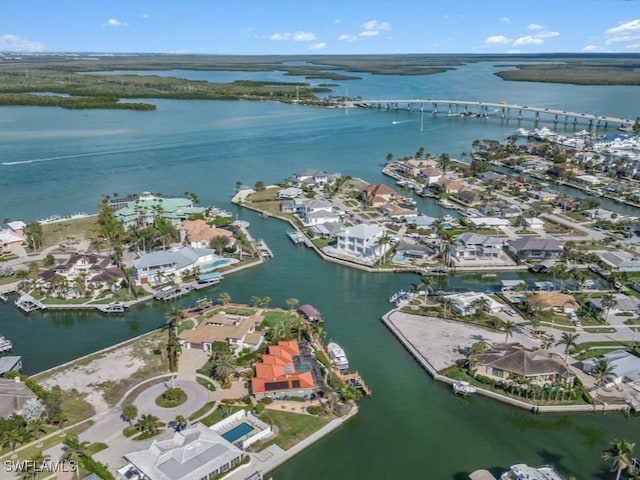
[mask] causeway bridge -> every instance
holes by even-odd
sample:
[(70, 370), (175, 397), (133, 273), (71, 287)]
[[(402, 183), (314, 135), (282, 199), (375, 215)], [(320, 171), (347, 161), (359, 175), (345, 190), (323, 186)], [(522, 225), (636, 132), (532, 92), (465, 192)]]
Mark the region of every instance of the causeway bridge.
[(487, 117), (497, 115), (503, 119), (513, 119), (522, 120), (525, 114), (531, 115), (536, 123), (542, 120), (547, 121), (577, 124), (586, 122), (589, 126), (604, 127), (613, 126), (623, 129), (630, 129), (635, 121), (630, 119), (540, 107), (499, 102), (490, 102), (440, 99), (383, 99), (375, 100), (360, 99), (340, 102), (346, 108), (372, 108), (388, 110), (395, 110), (404, 109), (411, 111), (429, 112), (434, 115), (443, 114), (454, 117), (460, 116), (479, 117)]

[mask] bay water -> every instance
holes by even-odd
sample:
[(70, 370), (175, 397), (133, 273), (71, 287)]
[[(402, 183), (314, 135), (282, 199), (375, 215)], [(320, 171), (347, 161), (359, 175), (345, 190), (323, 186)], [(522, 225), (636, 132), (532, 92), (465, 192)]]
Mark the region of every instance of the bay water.
[[(312, 167), (362, 178), (373, 183), (390, 182), (379, 173), (389, 151), (397, 157), (414, 154), (421, 146), (436, 156), (445, 151), (458, 158), (477, 139), (502, 139), (520, 127), (533, 128), (532, 121), (425, 116), (422, 132), (418, 112), (332, 109), (261, 102), (233, 102), (154, 100), (159, 109), (149, 112), (63, 109), (34, 107), (0, 107), (0, 214), (4, 218), (31, 220), (80, 212), (95, 212), (102, 193), (158, 192), (168, 194), (196, 191), (204, 205), (217, 205), (250, 222), (253, 236), (266, 239), (276, 257), (256, 268), (227, 277), (220, 286), (204, 293), (215, 299), (220, 290), (229, 292), (235, 302), (249, 302), (252, 295), (271, 296), (273, 305), (283, 306), (289, 296), (314, 305), (325, 315), (328, 336), (345, 347), (353, 369), (360, 371), (375, 394), (361, 403), (360, 413), (350, 422), (273, 473), (274, 479), (393, 479), (397, 478), (464, 479), (469, 471), (490, 467), (496, 474), (515, 463), (554, 463), (561, 471), (581, 479), (610, 477), (608, 466), (599, 455), (614, 437), (637, 441), (638, 421), (619, 414), (553, 415), (537, 416), (478, 396), (461, 401), (445, 386), (432, 381), (380, 322), (380, 316), (389, 309), (388, 296), (418, 279), (414, 275), (370, 274), (323, 262), (306, 248), (293, 245), (286, 236), (287, 225), (235, 207), (229, 203), (237, 180), (251, 186), (258, 180), (274, 184), (300, 168)], [(362, 75), (362, 80), (339, 83), (336, 94), (367, 98), (440, 98), (507, 102), (634, 118), (640, 110), (639, 87), (604, 87), (505, 82), (494, 76), (495, 65), (477, 62), (439, 75), (416, 77)], [(11, 303), (0, 304), (0, 333), (13, 341), (16, 353), (24, 356), (25, 371), (33, 373), (162, 326), (168, 305), (151, 303), (135, 307), (121, 317), (107, 317), (91, 313), (65, 312), (21, 314)], [(506, 273), (490, 279), (477, 275), (458, 275), (447, 278), (450, 285), (485, 290), (504, 278), (515, 278), (527, 274)], [(209, 80), (234, 78), (235, 72), (153, 72)], [(278, 72), (236, 74), (238, 78), (292, 80)], [(420, 209), (431, 215), (444, 214), (431, 199), (418, 199)], [(177, 305), (191, 305), (196, 298), (185, 297)], [(574, 131), (573, 125), (558, 125), (560, 131)]]

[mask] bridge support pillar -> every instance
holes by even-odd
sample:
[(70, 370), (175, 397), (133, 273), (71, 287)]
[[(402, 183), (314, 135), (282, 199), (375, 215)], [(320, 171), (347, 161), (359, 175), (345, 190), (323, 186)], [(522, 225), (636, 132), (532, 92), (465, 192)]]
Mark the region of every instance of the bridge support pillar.
[(568, 122), (568, 115), (565, 115), (565, 118), (564, 123), (567, 124)]
[(578, 122), (577, 117), (574, 117), (573, 121), (573, 125), (576, 125)]
[(518, 117), (517, 116), (518, 120), (522, 120), (522, 110), (519, 110)]
[(465, 104), (464, 107), (464, 112), (465, 116), (468, 115), (468, 105)]
[(410, 113), (413, 109), (413, 105), (412, 103), (408, 103), (407, 105), (407, 109)]
[(501, 111), (501, 118), (504, 119), (506, 118), (506, 109), (503, 107)]
[(608, 127), (608, 123), (606, 120), (604, 123), (604, 127), (607, 128)]
[(438, 104), (436, 103), (432, 103), (432, 112), (434, 115), (438, 113)]
[(593, 119), (590, 119), (588, 125), (588, 126), (590, 129), (593, 125)]
[(452, 106), (450, 103), (448, 106), (448, 115), (451, 115), (453, 113), (452, 110)]
[(555, 114), (554, 119), (554, 123), (558, 123), (558, 116), (559, 115)]
[(540, 112), (536, 112), (535, 117), (535, 121), (536, 123), (540, 121)]

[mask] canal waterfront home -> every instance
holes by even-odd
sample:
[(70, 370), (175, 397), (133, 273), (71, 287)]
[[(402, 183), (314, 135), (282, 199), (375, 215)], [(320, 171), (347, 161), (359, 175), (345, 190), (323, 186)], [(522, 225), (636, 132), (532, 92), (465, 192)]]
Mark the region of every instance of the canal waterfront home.
[(508, 241), (506, 244), (507, 248), (519, 261), (540, 260), (551, 258), (564, 258), (565, 252), (560, 241), (551, 238), (533, 237), (524, 237)]
[(510, 346), (492, 348), (487, 352), (469, 355), (476, 362), (475, 374), (484, 376), (497, 381), (507, 381), (511, 378), (516, 377), (527, 379), (538, 385), (551, 384), (557, 382), (566, 386), (572, 386), (575, 376), (563, 361), (550, 356), (549, 352), (542, 350), (532, 350)]
[(446, 296), (445, 296), (451, 303), (452, 312), (462, 316), (474, 314), (479, 308), (491, 314), (499, 313), (504, 307), (504, 305), (498, 302), (488, 295), (480, 292), (465, 292)]
[(93, 253), (73, 254), (68, 259), (39, 275), (39, 282), (47, 284), (55, 284), (57, 279), (61, 279), (72, 284), (77, 278), (82, 278), (85, 285), (97, 288), (102, 288), (110, 284), (114, 285), (118, 282), (121, 282), (125, 277), (124, 273), (118, 266), (114, 264), (110, 256)]
[(26, 245), (26, 238), (23, 236), (16, 233), (10, 229), (0, 229), (0, 249), (6, 249)]
[(458, 260), (494, 260), (500, 257), (503, 251), (504, 239), (501, 238), (467, 232), (458, 236), (454, 244), (451, 249), (451, 253), (452, 257)]
[(215, 313), (211, 312), (218, 309), (213, 307), (202, 312), (198, 312), (197, 317), (204, 317), (195, 328), (181, 332), (179, 337), (186, 348), (202, 349), (206, 352), (213, 352), (213, 343), (220, 342), (226, 343), (236, 355), (245, 348), (255, 352), (264, 342), (264, 333), (258, 329), (264, 319), (264, 315), (256, 313), (249, 315), (234, 315), (221, 311)]
[(314, 189), (332, 184), (336, 180), (339, 175), (330, 175), (325, 171), (309, 168), (296, 171), (288, 182), (293, 186), (300, 188), (309, 188)]
[(276, 197), (282, 199), (293, 199), (298, 197), (302, 195), (303, 194), (303, 190), (299, 188), (294, 187), (291, 187), (280, 190), (276, 193)]
[(377, 225), (371, 225), (363, 223), (355, 226), (346, 228), (345, 230), (337, 235), (337, 242), (334, 248), (335, 253), (348, 255), (365, 260), (374, 260), (380, 257), (389, 247), (385, 244), (381, 245), (380, 240), (385, 233), (385, 228)]
[(289, 397), (300, 397), (308, 399), (315, 395), (319, 387), (316, 383), (311, 366), (301, 361), (302, 357), (299, 343), (295, 339), (286, 341), (279, 341), (278, 344), (269, 346), (267, 351), (254, 366), (255, 374), (251, 381), (251, 393), (258, 400), (268, 397), (278, 399)]
[(633, 254), (620, 250), (618, 251), (596, 251), (594, 252), (600, 259), (606, 265), (613, 271), (618, 272), (636, 272), (640, 271), (640, 258)]
[(153, 285), (165, 283), (172, 277), (179, 277), (184, 273), (191, 272), (193, 268), (199, 267), (203, 270), (206, 270), (206, 266), (211, 263), (217, 258), (215, 250), (208, 248), (202, 248), (182, 247), (180, 244), (172, 246), (170, 250), (153, 252), (144, 255), (138, 259), (134, 260), (133, 264), (136, 284), (139, 285), (145, 283)]
[(593, 357), (582, 361), (582, 370), (590, 374), (596, 374), (596, 365), (600, 359), (605, 359), (607, 363), (611, 368), (612, 377), (605, 387), (613, 386), (613, 384), (628, 383), (636, 384), (640, 379), (640, 358), (631, 353), (624, 350), (620, 349), (605, 353), (599, 358)]
[(169, 221), (172, 225), (177, 225), (186, 220), (192, 215), (205, 213), (206, 208), (196, 206), (191, 198), (165, 197), (152, 194), (148, 192), (144, 192), (138, 196), (134, 196), (125, 198), (111, 199), (110, 203), (115, 210), (114, 214), (116, 219), (127, 229), (134, 225), (141, 226), (147, 226), (152, 225), (157, 217), (163, 218)]
[(196, 248), (209, 248), (212, 240), (217, 237), (223, 237), (227, 238), (228, 242), (227, 246), (232, 246), (235, 241), (234, 236), (232, 231), (222, 228), (218, 228), (207, 223), (206, 221), (198, 219), (199, 220), (187, 220), (182, 222), (178, 228), (181, 243)]
[(147, 480), (200, 480), (204, 478), (215, 478), (241, 463), (244, 455), (243, 451), (203, 424), (198, 423), (193, 426), (174, 433), (171, 438), (162, 440), (155, 440), (147, 449), (129, 453), (123, 456), (130, 463), (118, 471), (118, 477), (123, 480), (127, 480), (131, 478), (143, 478)]
[(391, 188), (383, 184), (376, 184), (374, 185), (370, 185), (364, 188), (361, 192), (360, 197), (366, 206), (371, 207), (379, 207), (390, 202), (398, 197), (398, 194)]

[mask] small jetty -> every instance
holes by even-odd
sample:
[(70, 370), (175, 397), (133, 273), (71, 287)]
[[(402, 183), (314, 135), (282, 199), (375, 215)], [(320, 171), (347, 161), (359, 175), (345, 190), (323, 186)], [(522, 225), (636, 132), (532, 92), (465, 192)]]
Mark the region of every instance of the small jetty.
[(0, 353), (3, 353), (8, 352), (13, 350), (13, 345), (11, 341), (7, 339), (3, 336), (0, 336)]
[(362, 378), (358, 372), (350, 373), (340, 374), (340, 376), (347, 385), (352, 386), (360, 390), (367, 396), (371, 396), (371, 391)]
[(124, 302), (115, 301), (106, 305), (96, 306), (96, 309), (102, 313), (109, 314), (120, 314), (124, 313), (127, 306)]
[(305, 238), (304, 234), (303, 234), (297, 230), (291, 230), (287, 232), (287, 235), (291, 240), (294, 244), (298, 244), (303, 243), (305, 242)]
[(190, 293), (193, 289), (192, 285), (188, 284), (172, 287), (166, 287), (157, 292), (153, 295), (154, 299), (158, 300), (167, 301), (184, 296)]
[(255, 246), (259, 253), (261, 257), (273, 258), (273, 254), (271, 250), (263, 239), (261, 239), (256, 242)]
[(15, 305), (23, 311), (27, 313), (40, 309), (46, 309), (45, 305), (30, 295), (25, 293), (22, 293), (19, 298), (15, 301)]

